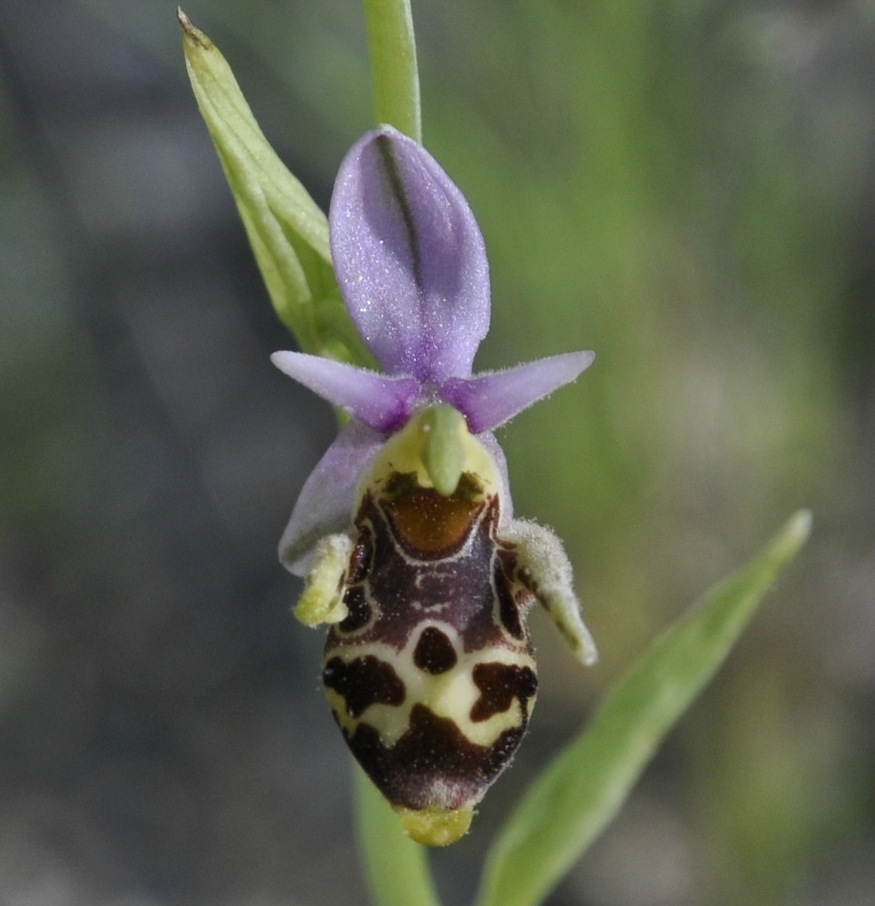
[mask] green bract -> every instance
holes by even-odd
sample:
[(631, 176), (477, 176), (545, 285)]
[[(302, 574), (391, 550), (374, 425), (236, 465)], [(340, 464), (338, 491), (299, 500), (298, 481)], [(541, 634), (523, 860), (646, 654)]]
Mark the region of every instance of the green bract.
[(374, 363), (351, 323), (342, 302), (332, 268), (326, 216), (275, 153), (258, 126), (226, 60), (210, 40), (179, 9), (178, 16), (183, 29), (185, 59), (197, 103), (211, 135), (272, 302), (281, 320), (294, 333), (302, 350), (316, 355), (366, 365)]

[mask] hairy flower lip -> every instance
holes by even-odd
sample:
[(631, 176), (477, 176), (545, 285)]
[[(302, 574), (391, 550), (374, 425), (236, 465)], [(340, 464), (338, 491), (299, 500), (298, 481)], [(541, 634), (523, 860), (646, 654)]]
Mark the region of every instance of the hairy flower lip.
[(503, 483), (507, 486), (506, 462), (492, 431), (554, 390), (576, 379), (595, 359), (590, 350), (560, 354), (501, 370), (472, 375), (473, 358), (490, 324), (489, 269), (482, 235), (465, 197), (424, 147), (385, 124), (357, 140), (341, 163), (329, 211), (329, 233), (336, 276), (348, 313), (386, 374), (299, 352), (277, 352), (270, 358), (278, 368), (353, 417), (311, 473), (299, 497), (280, 543), (281, 560), (291, 571), (304, 576), (318, 538), (348, 528), (358, 480), (387, 437), (403, 427), (415, 411), (436, 403), (447, 403), (463, 414), (469, 427), (496, 457)]

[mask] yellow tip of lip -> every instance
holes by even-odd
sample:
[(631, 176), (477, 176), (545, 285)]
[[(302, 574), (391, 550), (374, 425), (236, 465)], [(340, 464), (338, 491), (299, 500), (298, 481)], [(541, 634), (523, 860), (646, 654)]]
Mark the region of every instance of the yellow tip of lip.
[(470, 827), (473, 816), (473, 807), (454, 810), (431, 809), (413, 810), (397, 809), (403, 830), (413, 840), (424, 845), (440, 847), (454, 843), (466, 834)]

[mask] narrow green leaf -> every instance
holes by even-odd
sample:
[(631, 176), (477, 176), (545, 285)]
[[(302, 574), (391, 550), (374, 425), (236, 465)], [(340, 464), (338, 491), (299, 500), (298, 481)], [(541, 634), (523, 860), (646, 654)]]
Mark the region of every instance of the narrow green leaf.
[(793, 516), (773, 540), (748, 565), (706, 593), (703, 599), (660, 637), (607, 696), (589, 726), (554, 761), (528, 791), (495, 842), (486, 863), (479, 906), (533, 906), (541, 902), (617, 812), (662, 739), (721, 663), (779, 573), (792, 559), (809, 536), (810, 514), (804, 510)]
[(421, 143), (421, 115), (418, 70), (410, 0), (364, 0), (374, 93), (376, 121), (392, 125), (417, 141)]
[(297, 179), (288, 170), (270, 146), (254, 118), (227, 63), (212, 41), (179, 10), (186, 64), (197, 103), (212, 138), (270, 296), (279, 317), (295, 335), (302, 350), (367, 365), (372, 363), (343, 306), (331, 264), (327, 218)]
[(356, 764), (355, 768), (359, 840), (374, 902), (378, 906), (440, 906), (432, 881), (425, 847), (412, 841), (404, 835), (397, 815), (361, 769)]

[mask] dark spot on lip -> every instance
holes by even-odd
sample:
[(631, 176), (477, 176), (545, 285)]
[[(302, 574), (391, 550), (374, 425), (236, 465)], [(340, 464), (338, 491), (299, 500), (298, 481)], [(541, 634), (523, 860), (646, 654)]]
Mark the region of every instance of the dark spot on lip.
[(323, 670), (323, 681), (326, 687), (338, 692), (344, 699), (348, 715), (357, 719), (371, 704), (401, 705), (405, 697), (405, 686), (391, 665), (372, 655), (367, 655), (347, 663), (338, 657), (330, 658)]
[(470, 717), (473, 722), (485, 721), (495, 714), (504, 712), (510, 707), (514, 699), (520, 699), (525, 714), (525, 704), (537, 691), (537, 676), (532, 668), (498, 663), (477, 664), (472, 671), (472, 678), (481, 695), (471, 709)]
[(445, 673), (457, 664), (457, 654), (450, 640), (444, 632), (436, 627), (430, 626), (423, 630), (417, 643), (413, 656), (414, 663), (418, 668), (434, 675)]

